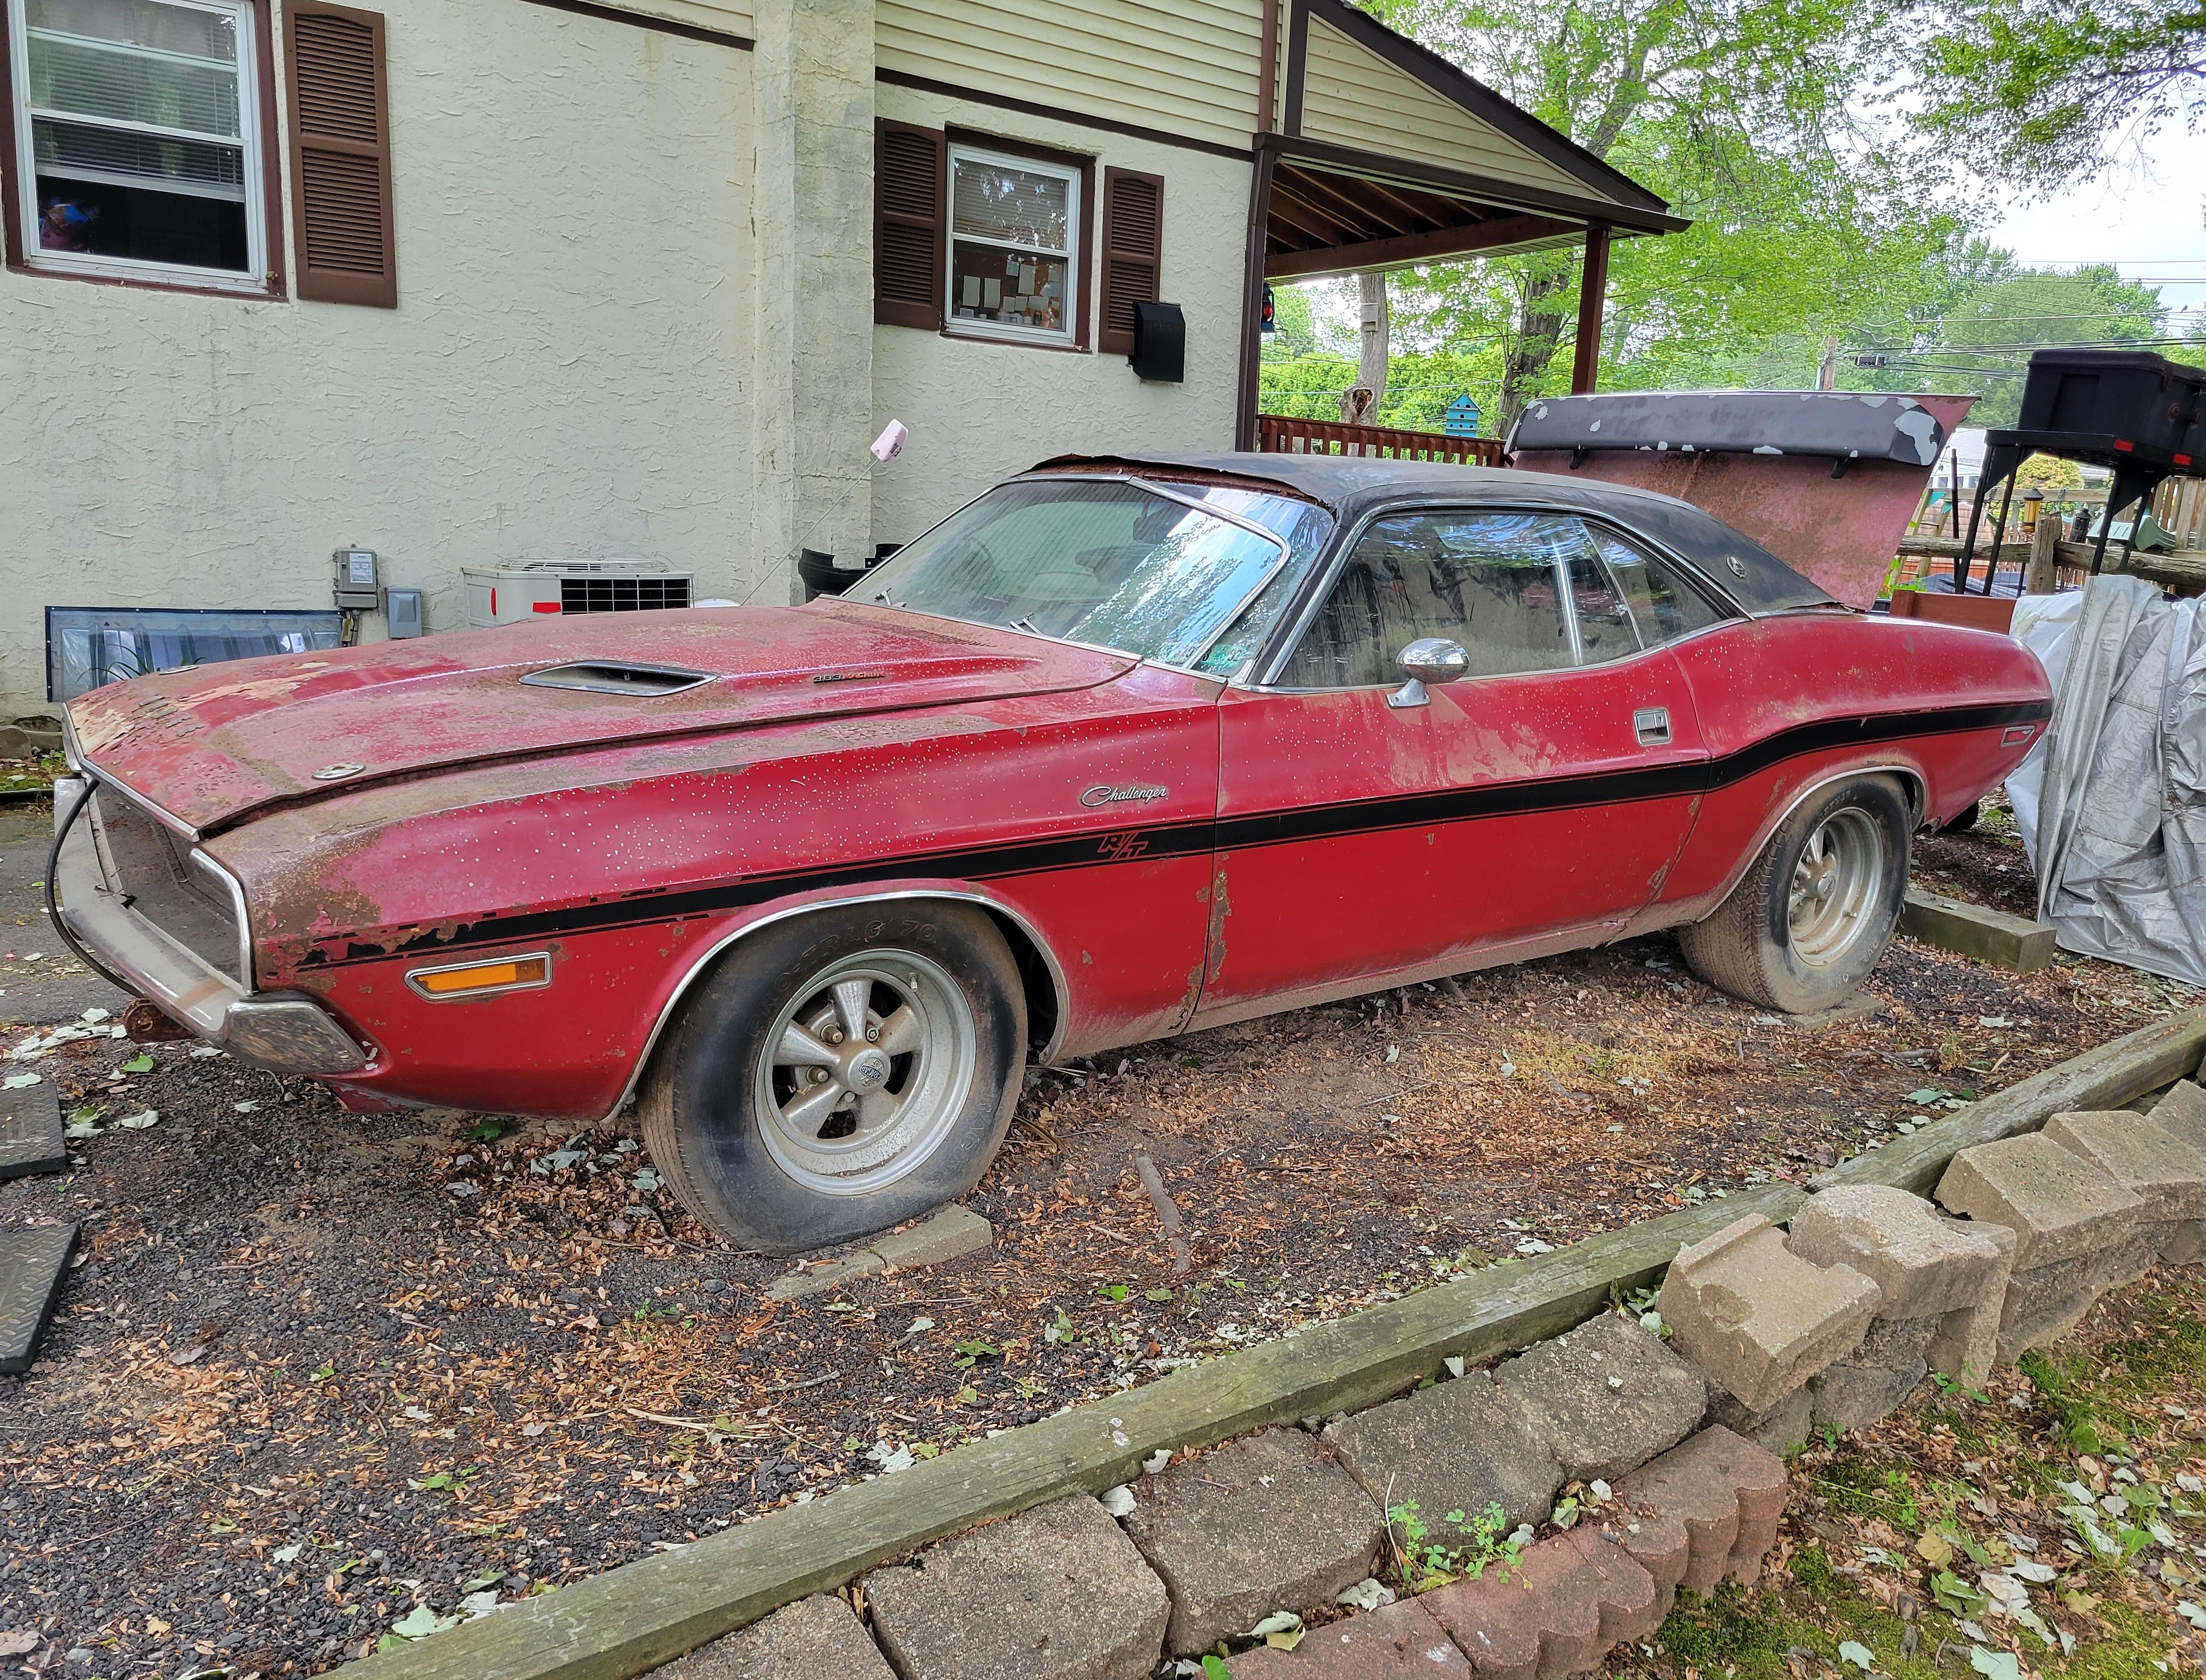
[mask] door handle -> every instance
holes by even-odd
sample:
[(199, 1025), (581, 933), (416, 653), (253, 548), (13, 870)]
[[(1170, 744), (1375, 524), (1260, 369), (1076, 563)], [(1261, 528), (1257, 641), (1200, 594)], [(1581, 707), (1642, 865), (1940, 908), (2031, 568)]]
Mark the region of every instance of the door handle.
[(1638, 743), (1644, 747), (1668, 745), (1672, 739), (1670, 715), (1666, 707), (1656, 706), (1637, 709), (1633, 712), (1633, 724)]

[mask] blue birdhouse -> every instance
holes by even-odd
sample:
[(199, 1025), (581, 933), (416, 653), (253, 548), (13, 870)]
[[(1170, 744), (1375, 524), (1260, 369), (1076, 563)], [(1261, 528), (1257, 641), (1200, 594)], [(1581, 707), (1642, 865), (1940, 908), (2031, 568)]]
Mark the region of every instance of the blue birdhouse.
[(1445, 417), (1445, 432), (1448, 436), (1470, 438), (1478, 436), (1481, 416), (1479, 407), (1470, 395), (1464, 394), (1454, 398), (1446, 408)]

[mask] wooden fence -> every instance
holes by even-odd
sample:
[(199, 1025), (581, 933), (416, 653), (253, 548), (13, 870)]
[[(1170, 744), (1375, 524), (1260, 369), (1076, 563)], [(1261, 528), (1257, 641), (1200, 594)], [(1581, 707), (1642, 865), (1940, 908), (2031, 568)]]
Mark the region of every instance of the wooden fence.
[(1261, 451), (1392, 458), (1494, 467), (1504, 466), (1501, 440), (1265, 414), (1258, 415), (1257, 446)]

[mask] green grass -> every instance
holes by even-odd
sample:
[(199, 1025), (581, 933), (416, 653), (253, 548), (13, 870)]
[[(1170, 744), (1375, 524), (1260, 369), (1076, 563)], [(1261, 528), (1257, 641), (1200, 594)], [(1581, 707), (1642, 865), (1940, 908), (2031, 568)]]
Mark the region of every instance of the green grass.
[[(2042, 1557), (2065, 1568), (2060, 1598), (2033, 1588), (2034, 1607), (2078, 1641), (2067, 1656), (2012, 1623), (1978, 1614), (1988, 1647), (2016, 1651), (2030, 1680), (2185, 1680), (2206, 1670), (2206, 1635), (2194, 1635), (2173, 1611), (2177, 1598), (2202, 1600), (2197, 1560), (2179, 1552), (2176, 1561), (2194, 1583), (2167, 1588), (2155, 1578), (2164, 1553), (2084, 1562), (2059, 1550), (2060, 1484), (2110, 1469), (2109, 1453), (2131, 1453), (2149, 1481), (2172, 1486), (2175, 1472), (2206, 1457), (2196, 1420), (2206, 1418), (2206, 1277), (2165, 1269), (2124, 1294), (2112, 1337), (2069, 1339), (1994, 1376), (1989, 1397), (1927, 1387), (1903, 1416), (1857, 1436), (1811, 1442), (1794, 1464), (1795, 1546), (1782, 1569), (1747, 1590), (1727, 1584), (1708, 1598), (1684, 1592), (1654, 1639), (1652, 1659), (1637, 1647), (1619, 1653), (1613, 1669), (1682, 1680), (1866, 1680), (1862, 1669), (1839, 1659), (1839, 1645), (1852, 1641), (1871, 1653), (1873, 1671), (1891, 1680), (1978, 1680), (1969, 1657), (1976, 1643), (1931, 1591), (1937, 1570), (1913, 1548), (1956, 1542), (1951, 1571), (1973, 1590), (1979, 1570), (1968, 1552), (2012, 1559), (2003, 1533), (2018, 1523), (2039, 1535)], [(2206, 1540), (2206, 1519), (2164, 1513), (2188, 1544)], [(1914, 1646), (1902, 1658), (1911, 1624), (1881, 1600), (1896, 1591), (1912, 1596)], [(1862, 1549), (1881, 1546), (1893, 1562), (1881, 1564)], [(1865, 1564), (1865, 1576), (1839, 1571), (1839, 1562)], [(2026, 1409), (2007, 1403), (2018, 1391), (2030, 1395)], [(1998, 1501), (1994, 1515), (1976, 1505), (1985, 1495)]]

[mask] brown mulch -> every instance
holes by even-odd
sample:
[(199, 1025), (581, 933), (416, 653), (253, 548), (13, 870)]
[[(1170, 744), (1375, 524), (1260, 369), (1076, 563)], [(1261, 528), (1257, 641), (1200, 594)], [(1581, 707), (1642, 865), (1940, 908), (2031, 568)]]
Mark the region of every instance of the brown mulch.
[[(163, 1046), (143, 1073), (119, 1072), (134, 1047), (98, 1040), (33, 1064), (75, 1104), (107, 1111), (71, 1176), (0, 1186), (0, 1221), (83, 1220), (83, 1257), (31, 1376), (0, 1381), (0, 1632), (35, 1626), (77, 1675), (317, 1672), (367, 1648), (414, 1606), (540, 1591), (869, 1474), (900, 1449), (921, 1457), (1290, 1326), (1756, 1183), (1792, 1179), (2193, 1001), (2184, 991), (2106, 964), (2074, 962), (2018, 979), (1901, 941), (1869, 986), (1883, 1012), (1812, 1028), (1771, 1018), (1702, 986), (1657, 938), (1150, 1045), (1031, 1078), (1008, 1145), (970, 1204), (998, 1224), (995, 1253), (782, 1306), (764, 1293), (790, 1263), (721, 1249), (659, 1189), (625, 1122), (586, 1133), (467, 1116), (348, 1117), (319, 1088)], [(2021, 853), (1992, 832), (1924, 842), (1923, 869), (1998, 877)], [(1181, 1273), (1134, 1161), (1150, 1159), (1178, 1206), (1192, 1264)], [(145, 1130), (112, 1123), (147, 1107), (160, 1117)]]

